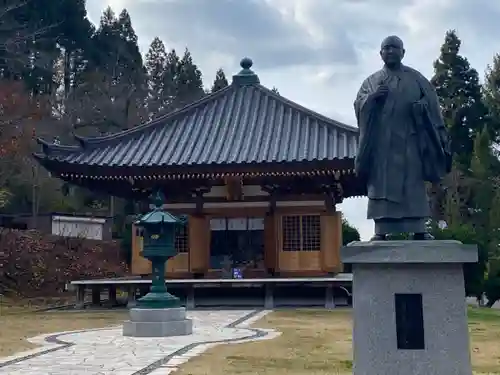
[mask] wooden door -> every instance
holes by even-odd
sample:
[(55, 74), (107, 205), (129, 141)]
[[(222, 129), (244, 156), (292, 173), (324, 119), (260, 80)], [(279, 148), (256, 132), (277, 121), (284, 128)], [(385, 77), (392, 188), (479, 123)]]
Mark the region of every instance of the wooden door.
[(203, 273), (207, 272), (209, 268), (210, 252), (210, 223), (208, 218), (204, 216), (189, 216), (189, 270), (193, 273)]
[(342, 221), (340, 212), (336, 212), (334, 213), (325, 213), (321, 215), (321, 262), (322, 270), (328, 272), (341, 272), (343, 268), (340, 257), (340, 249), (342, 245)]

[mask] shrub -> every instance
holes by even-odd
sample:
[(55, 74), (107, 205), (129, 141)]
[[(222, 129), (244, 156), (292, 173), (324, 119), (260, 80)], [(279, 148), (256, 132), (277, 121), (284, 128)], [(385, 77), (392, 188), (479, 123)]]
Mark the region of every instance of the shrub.
[(117, 277), (127, 275), (127, 266), (120, 258), (120, 248), (119, 243), (112, 241), (101, 241), (45, 235), (35, 231), (23, 231), (0, 228), (0, 293), (7, 294), (18, 294), (26, 297), (47, 296), (54, 295), (64, 290), (65, 283), (76, 279)]

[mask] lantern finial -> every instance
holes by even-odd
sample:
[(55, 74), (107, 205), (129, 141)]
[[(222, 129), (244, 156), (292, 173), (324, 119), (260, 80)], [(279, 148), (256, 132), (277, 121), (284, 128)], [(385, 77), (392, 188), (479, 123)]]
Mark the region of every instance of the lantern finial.
[(151, 202), (155, 207), (155, 209), (160, 209), (162, 208), (164, 203), (165, 203), (165, 198), (163, 194), (160, 190), (156, 190), (158, 191), (151, 197)]

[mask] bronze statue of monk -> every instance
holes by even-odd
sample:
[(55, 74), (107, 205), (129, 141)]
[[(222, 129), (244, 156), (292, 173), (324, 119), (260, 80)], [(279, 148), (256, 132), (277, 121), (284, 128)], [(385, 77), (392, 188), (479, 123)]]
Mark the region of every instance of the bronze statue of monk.
[(446, 129), (442, 117), (437, 95), (433, 86), (421, 73), (402, 64), (405, 51), (402, 40), (396, 36), (390, 36), (382, 41), (380, 55), (384, 63), (384, 67), (367, 78), (362, 84), (354, 104), (360, 134), (359, 147), (355, 163), (356, 173), (366, 186), (369, 200), (367, 218), (375, 221), (375, 234), (372, 240), (387, 240), (390, 234), (411, 233), (414, 240), (430, 240), (434, 238), (427, 231), (427, 221), (430, 216), (430, 207), (427, 195), (425, 181), (436, 183), (451, 170), (451, 157)]

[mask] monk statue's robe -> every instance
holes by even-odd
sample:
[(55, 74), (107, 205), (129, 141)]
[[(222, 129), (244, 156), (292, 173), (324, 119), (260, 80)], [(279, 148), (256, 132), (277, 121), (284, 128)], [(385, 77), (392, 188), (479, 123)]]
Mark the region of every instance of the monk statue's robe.
[[(375, 221), (375, 234), (404, 233), (402, 232), (421, 233), (426, 231), (426, 220), (430, 215), (430, 209), (424, 181), (437, 182), (451, 170), (451, 158), (447, 136), (435, 90), (429, 81), (417, 71), (403, 65), (400, 69), (394, 71), (384, 68), (368, 77), (363, 83), (357, 95), (354, 105), (360, 133), (359, 147), (355, 163), (356, 173), (366, 185), (369, 200), (367, 218)], [(382, 84), (388, 85), (389, 93), (385, 99), (377, 100), (370, 95)], [(420, 100), (424, 104), (416, 109), (414, 103)]]

